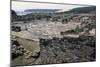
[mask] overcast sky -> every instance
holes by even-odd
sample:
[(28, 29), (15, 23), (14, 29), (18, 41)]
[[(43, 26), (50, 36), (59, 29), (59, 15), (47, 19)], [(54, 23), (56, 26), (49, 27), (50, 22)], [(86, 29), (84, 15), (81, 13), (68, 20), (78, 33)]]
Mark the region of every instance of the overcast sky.
[(77, 5), (68, 5), (54, 4), (42, 3), (28, 2), (22, 2), (16, 1), (12, 1), (12, 9), (16, 11), (23, 11), (27, 9), (62, 9), (62, 11), (66, 11), (64, 10), (68, 11), (67, 10), (79, 7), (85, 7), (87, 6)]

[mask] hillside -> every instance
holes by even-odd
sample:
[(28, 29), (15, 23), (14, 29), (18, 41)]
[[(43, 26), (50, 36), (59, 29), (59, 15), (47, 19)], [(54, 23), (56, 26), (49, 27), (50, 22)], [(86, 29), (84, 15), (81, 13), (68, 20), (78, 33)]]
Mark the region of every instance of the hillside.
[(86, 7), (82, 7), (74, 8), (68, 11), (61, 12), (55, 13), (58, 14), (63, 14), (61, 13), (66, 14), (74, 14), (87, 13), (94, 13), (92, 14), (96, 13), (96, 6), (90, 6)]
[(94, 11), (95, 13), (96, 9), (96, 6), (91, 6), (89, 7), (83, 7), (71, 9), (70, 11), (64, 12), (67, 13), (89, 13)]

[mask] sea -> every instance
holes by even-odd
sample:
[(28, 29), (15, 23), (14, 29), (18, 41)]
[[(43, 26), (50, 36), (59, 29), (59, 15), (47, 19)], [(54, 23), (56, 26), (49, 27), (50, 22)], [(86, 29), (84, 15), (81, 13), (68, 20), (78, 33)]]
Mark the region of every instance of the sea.
[(18, 14), (16, 15), (26, 15), (34, 12), (29, 12), (19, 11), (15, 12)]

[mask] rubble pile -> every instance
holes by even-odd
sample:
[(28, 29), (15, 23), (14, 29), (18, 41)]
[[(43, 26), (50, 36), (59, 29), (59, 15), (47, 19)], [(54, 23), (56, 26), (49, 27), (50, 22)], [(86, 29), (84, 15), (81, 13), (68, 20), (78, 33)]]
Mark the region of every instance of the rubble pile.
[[(74, 29), (63, 31), (59, 34), (64, 35), (73, 34), (84, 35), (90, 35), (95, 36), (96, 31), (95, 33), (96, 27), (96, 20), (94, 18), (95, 16), (88, 17), (87, 15), (87, 17), (81, 16), (79, 16), (83, 18), (82, 19), (76, 18), (81, 21), (79, 25), (76, 25), (76, 27)], [(84, 17), (84, 21), (83, 19)], [(87, 18), (89, 19), (86, 19)]]
[(12, 61), (12, 66), (15, 65), (32, 65), (33, 63), (35, 64), (37, 63), (34, 63), (37, 58), (40, 56), (40, 52), (36, 53), (33, 52), (28, 50), (29, 49), (25, 49), (22, 45), (17, 42), (19, 41), (13, 40), (12, 41), (12, 49), (11, 54), (12, 52), (12, 57), (13, 63)]
[(13, 67), (14, 66), (17, 65), (15, 66), (22, 65), (32, 65), (33, 63), (36, 64), (37, 64), (37, 62), (35, 63), (36, 59), (40, 56), (40, 49), (39, 42), (35, 39), (33, 39), (29, 33), (25, 31), (20, 31), (22, 32), (12, 32), (12, 49), (11, 47), (12, 50), (11, 51), (12, 57), (11, 57), (13, 61), (14, 62), (11, 62)]
[(62, 63), (77, 62), (82, 62), (91, 61), (95, 61), (95, 37), (93, 36), (81, 36), (78, 38), (67, 37), (61, 38), (46, 39), (40, 39), (40, 46), (41, 50), (40, 52), (41, 64), (56, 63)]

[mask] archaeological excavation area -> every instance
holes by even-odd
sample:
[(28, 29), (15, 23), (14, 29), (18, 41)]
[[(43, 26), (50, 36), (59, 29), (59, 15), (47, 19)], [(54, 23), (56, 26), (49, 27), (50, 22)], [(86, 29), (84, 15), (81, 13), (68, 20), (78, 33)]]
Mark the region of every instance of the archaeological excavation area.
[(12, 16), (11, 25), (11, 64), (12, 66), (29, 65), (36, 65), (49, 64), (68, 63), (85, 62), (96, 61), (96, 15), (95, 11), (96, 7), (94, 6), (91, 6), (87, 7), (75, 8), (69, 11), (64, 12), (44, 13), (32, 13), (24, 15), (17, 15), (16, 11), (12, 10), (11, 11), (11, 18)]

